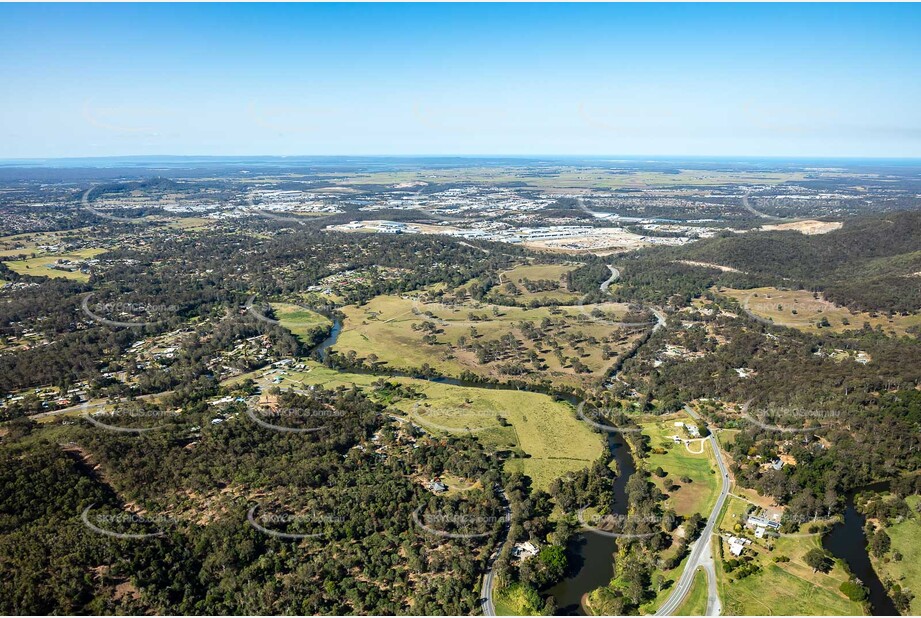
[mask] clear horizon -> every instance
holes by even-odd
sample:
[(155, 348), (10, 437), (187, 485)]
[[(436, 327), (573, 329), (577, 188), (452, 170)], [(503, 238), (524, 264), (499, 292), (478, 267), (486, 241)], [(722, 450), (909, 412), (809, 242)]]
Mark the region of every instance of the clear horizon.
[(0, 99), (0, 160), (120, 157), (371, 157), (711, 157), (814, 159), (913, 159), (921, 157), (921, 36), (921, 6), (908, 4), (506, 5), (0, 5), (0, 76), (6, 85)]

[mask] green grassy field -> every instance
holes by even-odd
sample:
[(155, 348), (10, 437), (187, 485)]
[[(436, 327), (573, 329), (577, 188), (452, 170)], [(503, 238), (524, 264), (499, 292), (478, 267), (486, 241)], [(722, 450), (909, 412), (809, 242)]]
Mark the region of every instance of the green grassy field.
[[(762, 571), (739, 580), (723, 570), (718, 551), (714, 550), (718, 588), (725, 615), (864, 615), (861, 604), (850, 601), (839, 591), (839, 586), (849, 578), (842, 564), (836, 564), (828, 574), (816, 573), (804, 562), (805, 553), (814, 548), (821, 548), (821, 536), (782, 536), (771, 541), (755, 539), (750, 535), (753, 543), (745, 548), (745, 554), (754, 556)], [(745, 501), (730, 496), (724, 509), (719, 528), (722, 534), (731, 533), (740, 516), (746, 512), (748, 505)], [(787, 556), (790, 562), (773, 562), (775, 556)], [(724, 556), (729, 557), (728, 544), (722, 539)]]
[[(685, 432), (683, 428), (674, 426), (675, 421), (692, 422), (690, 417), (682, 413), (653, 419), (641, 424), (644, 434), (650, 437), (650, 451), (645, 458), (645, 466), (651, 472), (660, 467), (667, 473), (667, 477), (681, 488), (669, 491), (664, 488), (663, 479), (653, 474), (652, 479), (660, 490), (669, 495), (667, 505), (680, 515), (687, 516), (696, 512), (706, 517), (712, 509), (719, 491), (720, 478), (716, 471), (715, 462), (709, 444), (701, 441), (691, 442), (690, 449), (701, 453), (692, 452), (683, 443), (675, 444), (671, 436), (678, 435), (684, 438)], [(691, 482), (687, 483), (679, 480), (683, 477), (691, 478)]]
[[(724, 288), (722, 293), (735, 299), (756, 316), (772, 320), (776, 324), (810, 332), (830, 331), (835, 332), (858, 329), (866, 322), (873, 328), (879, 326), (886, 332), (892, 335), (906, 335), (906, 328), (921, 324), (921, 314), (905, 316), (895, 316), (891, 319), (885, 314), (872, 315), (865, 312), (852, 313), (849, 309), (839, 306), (820, 298), (813, 298), (812, 292), (805, 290), (781, 290), (771, 287), (763, 287), (743, 290)], [(831, 326), (820, 328), (816, 325), (824, 316)]]
[[(343, 307), (346, 317), (343, 330), (334, 348), (339, 353), (355, 351), (359, 358), (366, 358), (373, 354), (390, 368), (417, 368), (427, 364), (446, 375), (458, 376), (466, 370), (491, 379), (507, 379), (499, 367), (504, 361), (485, 364), (479, 362), (475, 353), (458, 347), (461, 336), (469, 341), (488, 342), (511, 333), (522, 343), (515, 360), (527, 362), (527, 353), (534, 351), (545, 365), (545, 369), (518, 378), (548, 378), (555, 382), (581, 386), (592, 383), (614, 362), (614, 358), (603, 359), (601, 341), (611, 337), (610, 345), (615, 354), (628, 347), (631, 337), (613, 340), (618, 328), (589, 318), (588, 313), (598, 306), (614, 319), (627, 313), (627, 306), (616, 302), (585, 306), (584, 312), (574, 306), (556, 310), (546, 307), (532, 309), (476, 303), (453, 305), (421, 302), (408, 297), (378, 296), (362, 307)], [(517, 325), (524, 320), (538, 326), (545, 317), (563, 324), (551, 327), (551, 335), (561, 346), (563, 361), (550, 349), (548, 341), (532, 342), (523, 335)], [(435, 344), (423, 343), (424, 331), (412, 329), (426, 321), (434, 322), (439, 330)], [(578, 374), (569, 360), (576, 356), (591, 372)], [(592, 344), (587, 339), (592, 338), (599, 343)], [(479, 319), (471, 320), (471, 312)], [(475, 329), (477, 336), (472, 335), (471, 329)], [(573, 338), (580, 342), (573, 345)]]
[[(585, 467), (602, 454), (602, 438), (577, 418), (571, 404), (555, 401), (549, 396), (523, 391), (462, 387), (409, 378), (387, 378), (392, 381), (413, 386), (426, 397), (421, 400), (401, 400), (391, 407), (392, 413), (412, 421), (436, 435), (474, 435), (488, 448), (507, 450), (519, 449), (529, 457), (506, 460), (506, 469), (521, 472), (531, 478), (536, 488), (547, 489), (554, 478)], [(379, 376), (343, 373), (306, 360), (307, 371), (288, 371), (279, 384), (281, 388), (300, 388), (311, 385), (321, 385), (326, 388), (355, 385), (369, 390)], [(230, 385), (250, 376), (263, 386), (270, 386), (276, 373), (264, 378), (261, 370), (227, 381)], [(509, 423), (508, 427), (500, 425), (499, 416)]]
[[(891, 540), (891, 549), (887, 556), (889, 560), (880, 560), (870, 555), (874, 566), (881, 579), (889, 579), (899, 584), (904, 589), (909, 590), (916, 595), (911, 604), (911, 615), (921, 615), (921, 518), (917, 514), (917, 508), (921, 501), (921, 496), (910, 496), (905, 499), (912, 508), (913, 516), (901, 522), (889, 525), (885, 529)], [(904, 557), (899, 561), (892, 560), (893, 552), (899, 552)]]
[(5, 261), (4, 264), (14, 271), (22, 275), (43, 276), (54, 278), (63, 278), (84, 281), (89, 281), (89, 275), (78, 271), (72, 272), (51, 268), (49, 267), (60, 259), (77, 260), (89, 259), (104, 252), (104, 249), (92, 248), (75, 251), (68, 253), (44, 255), (24, 260)]
[(289, 330), (307, 344), (311, 342), (311, 334), (320, 329), (328, 328), (332, 323), (329, 319), (322, 315), (289, 303), (270, 303), (281, 326)]
[(705, 615), (707, 607), (708, 595), (706, 572), (699, 568), (694, 577), (692, 585), (687, 596), (679, 608), (676, 610), (675, 615), (680, 616), (700, 616)]
[[(576, 268), (576, 265), (556, 264), (530, 264), (521, 265), (507, 271), (500, 273), (501, 284), (492, 290), (491, 297), (497, 294), (506, 294), (505, 284), (510, 283), (514, 284), (520, 293), (514, 299), (519, 303), (526, 304), (532, 300), (546, 301), (550, 300), (563, 304), (570, 304), (578, 302), (582, 295), (577, 293), (568, 291), (565, 282), (565, 275)], [(559, 282), (561, 288), (554, 290), (529, 292), (522, 283), (526, 279), (532, 281), (548, 280)]]

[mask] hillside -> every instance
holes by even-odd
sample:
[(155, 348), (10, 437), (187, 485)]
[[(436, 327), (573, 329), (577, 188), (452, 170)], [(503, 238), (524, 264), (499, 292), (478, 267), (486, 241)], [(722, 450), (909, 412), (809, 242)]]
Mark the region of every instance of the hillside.
[[(661, 289), (661, 293), (680, 294), (687, 288), (716, 283), (731, 286), (752, 287), (770, 285), (821, 290), (828, 300), (855, 310), (913, 312), (921, 308), (921, 212), (906, 211), (856, 219), (847, 222), (842, 228), (823, 235), (808, 236), (792, 231), (754, 232), (738, 235), (726, 233), (720, 237), (706, 240), (683, 247), (644, 251), (629, 261), (636, 265), (625, 269), (625, 288), (628, 292), (639, 293), (633, 286), (647, 286), (658, 278), (648, 267), (652, 264), (663, 279), (668, 279), (670, 289)], [(741, 272), (727, 272), (714, 268), (684, 264), (675, 261), (695, 262), (729, 267)], [(644, 264), (641, 281), (631, 279), (631, 275), (640, 275), (639, 263)], [(686, 279), (684, 288), (679, 284)]]

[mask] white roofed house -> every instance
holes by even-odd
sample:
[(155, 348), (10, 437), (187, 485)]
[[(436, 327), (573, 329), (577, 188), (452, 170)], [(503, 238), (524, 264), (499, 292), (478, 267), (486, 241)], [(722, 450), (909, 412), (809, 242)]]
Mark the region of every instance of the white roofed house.
[(427, 488), (434, 493), (438, 494), (446, 492), (448, 488), (445, 484), (440, 481), (436, 479), (431, 481), (427, 484)]
[(731, 536), (726, 540), (729, 544), (730, 548), (730, 552), (732, 555), (737, 557), (741, 555), (746, 545), (748, 545), (752, 542), (748, 539), (743, 538), (739, 537)]
[(511, 552), (513, 557), (522, 560), (529, 558), (538, 554), (538, 547), (529, 541), (526, 541), (522, 543), (516, 543), (513, 547)]

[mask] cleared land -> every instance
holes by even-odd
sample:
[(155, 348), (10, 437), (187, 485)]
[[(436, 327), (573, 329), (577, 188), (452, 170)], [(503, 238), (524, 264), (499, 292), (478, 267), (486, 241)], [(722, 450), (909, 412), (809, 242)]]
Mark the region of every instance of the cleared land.
[(839, 229), (844, 226), (842, 222), (833, 222), (813, 220), (804, 220), (786, 223), (764, 225), (760, 229), (764, 231), (790, 231), (788, 230), (798, 231), (806, 235), (811, 235), (824, 234)]
[[(565, 304), (570, 304), (576, 302), (581, 298), (580, 294), (568, 291), (565, 281), (567, 273), (575, 269), (576, 265), (552, 264), (535, 264), (518, 266), (500, 274), (501, 285), (493, 290), (507, 296), (511, 295), (505, 287), (509, 284), (513, 284), (518, 292), (514, 295), (515, 301), (525, 304), (532, 300), (546, 301), (550, 300)], [(538, 282), (556, 282), (559, 287), (554, 290), (541, 290), (529, 291), (527, 287), (529, 283), (533, 288)]]
[(615, 252), (635, 250), (651, 244), (642, 236), (621, 228), (596, 228), (589, 234), (549, 240), (542, 240), (523, 242), (522, 245), (531, 248), (556, 251), (575, 254), (590, 252), (599, 255), (607, 255)]
[[(524, 391), (463, 387), (410, 378), (384, 378), (390, 381), (414, 387), (421, 398), (399, 400), (391, 406), (391, 413), (415, 423), (434, 435), (474, 435), (488, 448), (515, 452), (525, 457), (515, 457), (506, 461), (506, 469), (522, 472), (531, 478), (536, 488), (547, 489), (552, 479), (585, 467), (602, 454), (602, 439), (584, 423), (578, 420), (571, 405), (555, 401), (549, 396)], [(328, 388), (357, 386), (373, 392), (372, 383), (379, 380), (380, 376), (340, 372), (311, 361), (305, 361), (305, 371), (268, 369), (236, 377), (227, 383), (232, 384), (249, 377), (264, 387), (276, 385), (283, 389), (298, 389), (317, 384)], [(501, 417), (509, 426), (502, 426)]]
[[(679, 515), (688, 516), (696, 512), (706, 516), (712, 509), (719, 491), (719, 480), (710, 446), (699, 440), (692, 440), (687, 446), (682, 441), (689, 438), (684, 428), (675, 426), (676, 422), (693, 422), (688, 415), (676, 414), (641, 423), (643, 434), (649, 437), (650, 452), (645, 457), (646, 468), (652, 472), (652, 479), (660, 490), (669, 496), (665, 503)], [(659, 466), (667, 474), (661, 479), (654, 472)], [(671, 481), (677, 489), (665, 488), (665, 479)], [(676, 435), (683, 440), (676, 444), (672, 438)], [(691, 482), (684, 482), (681, 478), (688, 478)]]
[(332, 323), (329, 319), (322, 315), (294, 304), (286, 303), (270, 303), (281, 326), (288, 329), (306, 343), (310, 343), (312, 339), (312, 334), (318, 330), (330, 327)]
[[(723, 288), (721, 292), (735, 299), (755, 315), (772, 321), (776, 324), (811, 332), (826, 330), (840, 332), (861, 328), (865, 322), (875, 329), (878, 325), (887, 333), (900, 336), (906, 334), (906, 329), (912, 326), (921, 325), (921, 314), (889, 317), (883, 314), (873, 314), (862, 312), (854, 312), (818, 297), (814, 298), (813, 293), (805, 290), (782, 290), (771, 286), (743, 290)], [(829, 326), (820, 328), (817, 324), (824, 318), (828, 320)]]
[[(715, 552), (717, 584), (725, 615), (864, 615), (861, 604), (848, 600), (838, 588), (849, 577), (844, 567), (838, 562), (828, 574), (814, 572), (804, 561), (804, 556), (810, 549), (821, 548), (821, 536), (788, 536), (772, 539), (757, 539), (749, 532), (734, 532), (734, 528), (748, 509), (749, 503), (730, 496), (723, 513), (718, 532), (723, 535), (740, 534), (752, 540), (742, 554), (752, 556), (762, 571), (740, 579), (724, 571), (719, 553)], [(730, 558), (728, 545), (724, 539), (722, 545), (724, 559)], [(774, 558), (780, 556), (788, 557), (790, 562), (774, 562)]]
[[(557, 384), (580, 386), (594, 383), (638, 335), (603, 321), (590, 319), (590, 313), (597, 308), (603, 311), (609, 320), (618, 320), (627, 314), (628, 306), (616, 303), (559, 308), (542, 307), (534, 309), (474, 303), (452, 305), (425, 303), (410, 297), (378, 296), (362, 307), (343, 307), (346, 318), (343, 331), (334, 347), (341, 354), (353, 352), (360, 358), (373, 358), (391, 368), (419, 368), (425, 363), (446, 375), (457, 376), (466, 371), (495, 380), (546, 378)], [(522, 321), (543, 331), (534, 341), (522, 331)], [(611, 357), (604, 359), (604, 345), (609, 346)], [(511, 334), (516, 342), (506, 339)]]
[(73, 263), (92, 258), (106, 251), (100, 248), (89, 248), (66, 253), (49, 254), (23, 260), (4, 261), (4, 264), (14, 271), (22, 275), (43, 276), (54, 278), (64, 278), (83, 281), (89, 281), (89, 274), (83, 273), (78, 270), (65, 270), (74, 264), (62, 264), (60, 269), (51, 267), (63, 260)]

